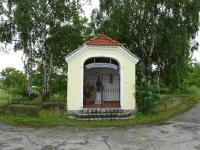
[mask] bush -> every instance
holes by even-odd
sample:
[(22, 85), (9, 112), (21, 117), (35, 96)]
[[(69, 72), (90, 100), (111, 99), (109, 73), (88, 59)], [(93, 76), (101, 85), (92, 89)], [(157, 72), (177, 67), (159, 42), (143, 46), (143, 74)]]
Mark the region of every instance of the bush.
[(195, 85), (190, 86), (187, 87), (182, 91), (188, 94), (195, 95), (200, 95), (200, 88)]
[(26, 77), (26, 75), (20, 71), (17, 70), (13, 68), (8, 68), (4, 69), (1, 73), (2, 78), (3, 82), (2, 81), (3, 87), (9, 94), (10, 95), (27, 95), (27, 87), (28, 83)]
[(161, 87), (160, 92), (162, 94), (171, 94), (173, 91), (169, 88), (165, 87)]
[(148, 113), (152, 110), (159, 104), (160, 104), (161, 100), (158, 94), (159, 93), (154, 92), (156, 91), (150, 88), (144, 88), (142, 89), (138, 89), (136, 93), (136, 98), (139, 111), (140, 112), (144, 113)]
[(40, 97), (41, 95), (40, 96), (41, 91), (40, 87), (34, 86), (32, 86), (32, 99), (34, 99)]
[(58, 93), (60, 94), (55, 94), (51, 95), (50, 100), (56, 102), (66, 102), (66, 95), (62, 93)]

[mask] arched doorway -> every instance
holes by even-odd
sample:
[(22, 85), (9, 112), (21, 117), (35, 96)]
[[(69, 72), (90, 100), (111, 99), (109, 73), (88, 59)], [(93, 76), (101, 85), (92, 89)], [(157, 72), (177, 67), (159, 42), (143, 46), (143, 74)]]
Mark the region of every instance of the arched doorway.
[(83, 107), (86, 108), (116, 107), (120, 107), (120, 67), (119, 63), (115, 59), (106, 57), (93, 57), (88, 59), (87, 59), (84, 64), (84, 77), (83, 98)]

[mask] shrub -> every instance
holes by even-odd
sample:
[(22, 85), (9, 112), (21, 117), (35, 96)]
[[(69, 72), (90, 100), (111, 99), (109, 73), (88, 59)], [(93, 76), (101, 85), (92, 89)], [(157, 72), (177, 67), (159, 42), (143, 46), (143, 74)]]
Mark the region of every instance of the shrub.
[(195, 95), (200, 95), (200, 88), (195, 85), (190, 86), (187, 87), (182, 91), (188, 94)]
[(19, 71), (14, 69), (15, 68), (7, 68), (1, 72), (1, 74), (3, 81), (3, 88), (11, 95), (19, 95), (17, 94), (22, 95), (27, 95), (27, 87), (28, 81), (27, 83), (26, 75), (23, 73)]
[(56, 102), (66, 102), (66, 95), (63, 93), (58, 93), (60, 94), (55, 94), (51, 95), (50, 100)]
[(32, 86), (32, 99), (33, 99), (37, 98), (41, 96), (40, 94), (41, 90), (40, 87), (34, 86)]
[(140, 112), (144, 113), (148, 113), (152, 110), (159, 104), (160, 104), (161, 100), (158, 94), (159, 93), (154, 92), (156, 91), (150, 88), (141, 88), (143, 89), (138, 89), (136, 93), (136, 98), (139, 111)]
[(162, 94), (171, 94), (173, 91), (169, 88), (165, 87), (161, 87), (160, 92)]

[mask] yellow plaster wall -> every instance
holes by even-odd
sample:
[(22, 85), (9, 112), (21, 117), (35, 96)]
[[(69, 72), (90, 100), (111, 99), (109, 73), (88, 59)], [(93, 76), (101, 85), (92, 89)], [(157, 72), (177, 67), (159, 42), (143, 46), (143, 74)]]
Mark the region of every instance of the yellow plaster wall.
[(118, 52), (117, 47), (88, 47), (84, 50), (78, 55), (72, 59), (68, 61), (68, 78), (67, 99), (67, 109), (70, 110), (81, 110), (83, 107), (83, 95), (82, 97), (83, 90), (83, 86), (82, 88), (83, 82), (83, 65), (85, 61), (86, 60), (91, 57), (110, 57), (114, 58), (118, 60), (120, 64), (122, 84), (122, 103), (121, 108), (127, 110), (135, 110), (135, 63), (134, 63), (125, 55), (119, 51)]

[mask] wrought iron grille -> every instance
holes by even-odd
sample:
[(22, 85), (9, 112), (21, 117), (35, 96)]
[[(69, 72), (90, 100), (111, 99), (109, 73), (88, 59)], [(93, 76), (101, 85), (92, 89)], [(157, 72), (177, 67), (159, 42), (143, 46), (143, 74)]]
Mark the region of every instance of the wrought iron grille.
[(100, 91), (96, 91), (95, 94), (95, 104), (99, 104), (101, 105), (108, 104), (109, 107), (109, 103), (111, 106), (113, 101), (113, 103), (116, 103), (120, 101), (120, 78), (119, 74), (101, 74), (100, 77), (101, 85), (102, 87)]

